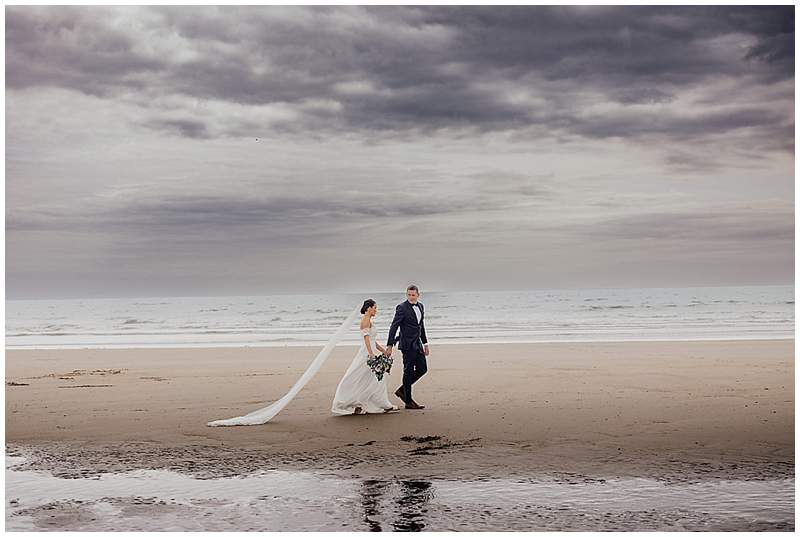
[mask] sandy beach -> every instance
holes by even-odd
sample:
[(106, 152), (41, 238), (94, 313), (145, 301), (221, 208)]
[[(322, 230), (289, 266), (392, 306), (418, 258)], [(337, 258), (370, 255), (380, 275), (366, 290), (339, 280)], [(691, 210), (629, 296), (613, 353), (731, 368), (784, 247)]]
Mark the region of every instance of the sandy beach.
[[(164, 468), (206, 475), (230, 475), (268, 468), (314, 468), (350, 475), (458, 476), (509, 475), (538, 472), (628, 476), (647, 475), (670, 479), (783, 476), (794, 473), (793, 341), (789, 340), (461, 345), (433, 346), (429, 374), (415, 386), (415, 398), (428, 406), (425, 410), (366, 416), (332, 416), (329, 410), (335, 387), (356, 348), (339, 346), (320, 372), (274, 421), (263, 426), (210, 428), (207, 421), (244, 414), (281, 397), (305, 369), (318, 347), (8, 351), (6, 357), (6, 442), (12, 453), (24, 447), (36, 465), (62, 475), (144, 468)], [(401, 369), (393, 369), (389, 386), (400, 385)]]

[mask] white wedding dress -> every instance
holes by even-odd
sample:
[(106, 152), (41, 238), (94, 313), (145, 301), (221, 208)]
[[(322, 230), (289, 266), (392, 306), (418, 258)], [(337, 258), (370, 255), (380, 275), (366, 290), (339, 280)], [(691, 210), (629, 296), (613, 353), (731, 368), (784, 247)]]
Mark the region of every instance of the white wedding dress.
[(369, 328), (361, 329), (361, 344), (349, 367), (338, 385), (332, 405), (332, 413), (342, 415), (353, 414), (356, 408), (360, 408), (363, 413), (380, 413), (397, 408), (389, 400), (387, 386), (388, 373), (384, 375), (380, 382), (367, 364), (369, 356), (363, 337), (368, 334), (373, 352), (377, 353), (377, 331), (371, 323)]
[[(362, 336), (362, 343), (349, 369), (340, 383), (334, 402), (334, 412), (347, 407), (349, 401), (363, 402), (361, 408), (369, 412), (381, 411), (392, 408), (386, 393), (386, 375), (380, 383), (366, 364), (367, 355)], [(245, 415), (231, 418), (216, 420), (206, 423), (211, 427), (258, 425), (268, 422), (284, 409), (319, 370), (359, 315), (361, 306), (353, 310), (314, 359), (303, 374), (283, 397), (268, 406), (255, 410)], [(373, 344), (376, 340), (376, 331), (372, 326), (368, 331)], [(354, 407), (345, 413), (353, 413)]]
[(303, 374), (283, 397), (268, 406), (255, 410), (245, 415), (231, 418), (215, 420), (206, 424), (211, 427), (257, 425), (267, 423), (286, 407), (319, 370), (333, 351), (335, 346), (344, 336), (359, 314), (360, 306), (354, 309), (344, 321), (323, 348), (317, 355)]

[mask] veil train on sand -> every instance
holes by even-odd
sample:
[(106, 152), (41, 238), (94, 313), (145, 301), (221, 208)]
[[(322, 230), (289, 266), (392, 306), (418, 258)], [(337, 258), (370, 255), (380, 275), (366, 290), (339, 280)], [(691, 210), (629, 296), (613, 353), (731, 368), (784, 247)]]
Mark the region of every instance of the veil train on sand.
[(302, 376), (282, 398), (270, 405), (242, 416), (208, 422), (207, 426), (215, 427), (220, 426), (251, 425), (265, 424), (281, 411), (288, 404), (316, 373), (328, 358), (335, 346), (342, 338), (360, 312), (360, 305), (348, 316), (312, 362)]

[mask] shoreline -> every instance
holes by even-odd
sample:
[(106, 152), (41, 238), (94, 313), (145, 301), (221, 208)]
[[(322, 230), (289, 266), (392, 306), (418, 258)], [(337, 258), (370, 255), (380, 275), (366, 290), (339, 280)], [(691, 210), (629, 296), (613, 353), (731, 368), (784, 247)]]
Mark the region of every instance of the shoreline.
[[(559, 344), (613, 343), (622, 344), (626, 343), (715, 342), (759, 341), (794, 341), (795, 337), (793, 335), (776, 337), (720, 337), (698, 338), (640, 339), (588, 339), (566, 340), (559, 339), (549, 340), (482, 340), (478, 341), (460, 340), (438, 340), (430, 345), (486, 345)], [(325, 346), (325, 341), (319, 342), (299, 342), (244, 344), (238, 343), (210, 345), (206, 343), (188, 344), (156, 344), (145, 346), (139, 345), (87, 346), (83, 344), (77, 344), (73, 346), (33, 346), (27, 347), (5, 346), (6, 351), (79, 350), (130, 350), (211, 349), (223, 348), (227, 349), (246, 348), (319, 348)], [(335, 348), (346, 347), (355, 347), (360, 344), (356, 342), (336, 343)]]

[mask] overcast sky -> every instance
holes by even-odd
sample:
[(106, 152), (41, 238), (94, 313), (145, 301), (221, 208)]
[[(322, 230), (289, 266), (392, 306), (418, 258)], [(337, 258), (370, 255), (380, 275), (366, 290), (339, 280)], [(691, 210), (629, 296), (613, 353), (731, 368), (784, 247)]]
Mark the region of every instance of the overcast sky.
[(429, 290), (710, 285), (794, 282), (794, 7), (272, 7), (62, 7), (16, 6), (6, 8), (6, 286), (8, 298), (252, 294), (291, 292), (403, 290), (409, 281)]

